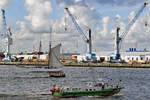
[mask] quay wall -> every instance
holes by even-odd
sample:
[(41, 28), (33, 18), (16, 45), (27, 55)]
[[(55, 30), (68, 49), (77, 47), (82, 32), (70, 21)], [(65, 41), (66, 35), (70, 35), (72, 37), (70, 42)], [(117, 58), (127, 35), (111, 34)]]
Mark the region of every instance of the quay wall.
[[(98, 64), (92, 63), (64, 63), (64, 66), (69, 67), (106, 67), (110, 68), (108, 67), (121, 68), (150, 68), (150, 64), (108, 64), (96, 63)], [(38, 66), (36, 67), (40, 66), (44, 66), (43, 67), (48, 65), (48, 63), (46, 62), (0, 62), (0, 65), (17, 65), (15, 66), (19, 65), (32, 66)]]

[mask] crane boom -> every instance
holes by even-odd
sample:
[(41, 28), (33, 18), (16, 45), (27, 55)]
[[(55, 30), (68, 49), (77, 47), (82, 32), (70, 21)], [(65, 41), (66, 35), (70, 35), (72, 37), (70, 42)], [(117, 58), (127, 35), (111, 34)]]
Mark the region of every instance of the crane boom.
[(120, 36), (121, 40), (123, 40), (126, 36), (130, 30), (132, 26), (133, 26), (140, 15), (143, 11), (144, 9), (148, 4), (146, 1), (143, 6), (142, 4), (142, 6), (136, 14), (134, 18), (133, 17), (133, 21), (132, 19), (131, 21), (128, 25), (125, 32)]
[(65, 8), (67, 12), (71, 18), (76, 28), (80, 34), (81, 34), (84, 41), (85, 42), (89, 45), (89, 54), (92, 54), (92, 46), (91, 33), (91, 29), (89, 28), (88, 32), (89, 30), (89, 38), (87, 38), (87, 37), (84, 33), (83, 31), (78, 24), (74, 17), (69, 10), (67, 6), (66, 8)]
[(89, 40), (86, 36), (83, 31), (78, 24), (74, 17), (70, 12), (67, 6), (66, 8), (65, 8), (67, 12), (71, 18), (73, 22), (79, 33), (83, 36), (83, 40), (87, 43), (89, 43)]

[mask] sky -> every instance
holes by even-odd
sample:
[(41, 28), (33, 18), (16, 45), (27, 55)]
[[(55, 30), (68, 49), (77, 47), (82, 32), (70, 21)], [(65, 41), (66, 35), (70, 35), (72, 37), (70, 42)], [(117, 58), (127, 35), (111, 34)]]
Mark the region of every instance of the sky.
[[(13, 34), (13, 45), (11, 45), (11, 52), (27, 52), (38, 51), (40, 39), (42, 42), (42, 51), (44, 52), (48, 51), (48, 44), (51, 39), (53, 46), (59, 43), (63, 44), (62, 45), (62, 52), (68, 53), (74, 52), (85, 53), (87, 50), (87, 45), (83, 40), (82, 35), (78, 32), (73, 23), (71, 19), (63, 8), (68, 7), (70, 11), (73, 15), (84, 33), (88, 36), (88, 28), (91, 28), (92, 32), (92, 51), (98, 53), (102, 51), (113, 51), (114, 49), (116, 27), (121, 27), (120, 34), (121, 34), (125, 31), (128, 24), (133, 18), (138, 10), (140, 9), (143, 4), (144, 4), (145, 0), (0, 0), (0, 8), (5, 9), (6, 13), (6, 19), (7, 27), (10, 27)], [(123, 41), (121, 51), (125, 51), (129, 48), (136, 48), (140, 50), (145, 49), (150, 50), (149, 44), (150, 42), (150, 35), (149, 37), (150, 29), (150, 22), (149, 11), (150, 5), (144, 10)], [(0, 14), (0, 31), (2, 34), (3, 27), (2, 14)], [(1, 46), (2, 51), (5, 46)], [(145, 26), (145, 24), (146, 23), (149, 25)], [(3, 42), (1, 38), (1, 43)], [(150, 3), (150, 1), (147, 2)]]

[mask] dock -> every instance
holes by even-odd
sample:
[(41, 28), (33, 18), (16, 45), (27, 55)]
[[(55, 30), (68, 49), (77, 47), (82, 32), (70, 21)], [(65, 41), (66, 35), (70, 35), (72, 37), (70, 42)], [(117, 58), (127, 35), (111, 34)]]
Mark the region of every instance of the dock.
[[(64, 66), (69, 67), (100, 67), (115, 68), (150, 68), (150, 64), (111, 64), (113, 63), (109, 64), (97, 63), (64, 63)], [(39, 67), (43, 66), (43, 67), (48, 65), (48, 63), (46, 62), (0, 62), (0, 65), (13, 65), (20, 66), (18, 65), (31, 66), (38, 66), (36, 67), (41, 66)]]
[(78, 67), (101, 67), (114, 68), (150, 68), (150, 64), (116, 64), (112, 63), (108, 64), (98, 63), (66, 63), (63, 65), (67, 66)]
[(0, 62), (0, 65), (20, 65), (33, 66), (47, 66), (48, 64), (48, 62)]

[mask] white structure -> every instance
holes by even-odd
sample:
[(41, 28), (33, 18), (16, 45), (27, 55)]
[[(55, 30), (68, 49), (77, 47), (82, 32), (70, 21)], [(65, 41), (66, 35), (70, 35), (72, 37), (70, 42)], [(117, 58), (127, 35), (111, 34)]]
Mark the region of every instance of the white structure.
[[(30, 59), (37, 58), (38, 60), (39, 55), (13, 55), (11, 56), (19, 58), (23, 57), (25, 59)], [(42, 54), (41, 56), (40, 54), (40, 59), (43, 60), (48, 58), (48, 54)]]
[(140, 61), (145, 60), (146, 61), (150, 61), (150, 52), (127, 52), (122, 55), (122, 59), (126, 61), (126, 62), (133, 61)]
[[(125, 61), (125, 62), (134, 61), (140, 62), (141, 61), (150, 61), (150, 52), (138, 51), (140, 52), (136, 51), (131, 51), (133, 52), (121, 52), (121, 59)], [(108, 61), (110, 60), (110, 55), (111, 55), (113, 51), (108, 51), (110, 52), (106, 51), (108, 52), (101, 52), (98, 54), (96, 54), (96, 56), (97, 60), (101, 60)], [(85, 62), (86, 60), (86, 56), (82, 55), (77, 55), (77, 61), (80, 62), (84, 60)]]

